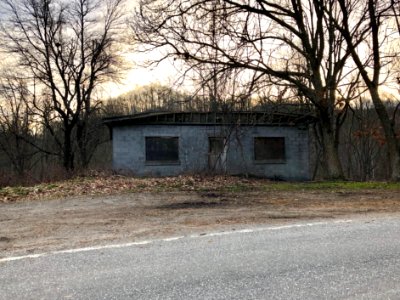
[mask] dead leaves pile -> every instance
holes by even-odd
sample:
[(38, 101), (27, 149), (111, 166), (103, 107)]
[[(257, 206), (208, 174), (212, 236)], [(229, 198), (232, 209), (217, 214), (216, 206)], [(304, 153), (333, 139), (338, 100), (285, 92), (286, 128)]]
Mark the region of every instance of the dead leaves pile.
[(181, 191), (232, 191), (237, 192), (242, 191), (253, 190), (267, 181), (266, 179), (249, 179), (241, 177), (227, 176), (184, 176), (157, 178), (139, 178), (115, 175), (109, 176), (98, 175), (93, 177), (78, 177), (71, 180), (46, 184), (42, 184), (31, 187), (10, 187), (0, 188), (0, 202), (5, 202), (3, 203), (25, 200), (60, 198), (73, 196), (90, 195), (108, 195), (118, 193), (141, 192), (158, 192)]

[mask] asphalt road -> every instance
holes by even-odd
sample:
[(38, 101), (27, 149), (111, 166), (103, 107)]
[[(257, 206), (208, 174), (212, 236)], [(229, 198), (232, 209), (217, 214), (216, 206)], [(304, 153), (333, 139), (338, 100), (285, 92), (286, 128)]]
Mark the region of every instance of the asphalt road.
[(302, 223), (276, 228), (259, 228), (252, 232), (238, 232), (221, 235), (205, 235), (186, 237), (169, 241), (156, 241), (142, 245), (125, 246), (72, 253), (55, 253), (36, 258), (28, 258), (0, 263), (0, 299), (227, 299), (400, 299), (400, 217), (386, 217), (357, 219), (350, 222), (338, 222), (332, 221), (308, 224)]

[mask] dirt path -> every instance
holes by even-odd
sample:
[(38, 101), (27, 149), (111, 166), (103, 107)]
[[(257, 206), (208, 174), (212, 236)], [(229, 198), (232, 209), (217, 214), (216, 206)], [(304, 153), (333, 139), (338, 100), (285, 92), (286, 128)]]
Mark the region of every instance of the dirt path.
[(111, 196), (87, 196), (50, 200), (26, 201), (7, 203), (0, 203), (0, 258), (12, 255), (17, 255), (111, 243), (133, 241), (179, 234), (199, 233), (216, 230), (229, 230), (261, 224), (277, 224), (293, 222), (297, 219), (319, 219), (381, 213), (396, 214), (400, 212), (400, 198), (399, 191), (376, 190), (363, 190), (361, 191), (290, 191), (227, 193), (208, 192), (130, 193)]

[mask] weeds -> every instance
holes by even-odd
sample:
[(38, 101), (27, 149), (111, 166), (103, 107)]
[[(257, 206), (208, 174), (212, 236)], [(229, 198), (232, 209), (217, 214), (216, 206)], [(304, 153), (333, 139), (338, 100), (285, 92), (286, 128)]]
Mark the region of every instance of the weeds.
[(223, 191), (235, 193), (236, 191), (237, 193), (250, 191), (254, 189), (254, 186), (247, 185), (242, 183), (237, 183), (239, 184), (230, 185), (223, 187), (221, 187), (222, 192)]
[(184, 176), (157, 178), (142, 178), (128, 177), (104, 174), (98, 174), (95, 176), (78, 176), (67, 180), (50, 183), (44, 183), (28, 187), (18, 186), (0, 188), (0, 201), (8, 202), (23, 199), (63, 198), (64, 197), (84, 195), (105, 195), (121, 193), (150, 192), (158, 193), (169, 192), (214, 192), (235, 193), (285, 191), (334, 191), (385, 190), (400, 190), (400, 183), (390, 182), (306, 182), (302, 183), (296, 182), (276, 182), (265, 179), (255, 178), (250, 179), (246, 178), (230, 176)]
[(348, 181), (332, 182), (326, 181), (328, 182), (316, 182), (294, 183), (285, 182), (281, 183), (274, 183), (266, 184), (262, 186), (262, 190), (268, 191), (269, 190), (285, 190), (289, 191), (298, 190), (304, 190), (308, 191), (317, 190), (351, 190), (374, 189), (386, 189), (393, 190), (400, 189), (400, 182), (356, 182)]

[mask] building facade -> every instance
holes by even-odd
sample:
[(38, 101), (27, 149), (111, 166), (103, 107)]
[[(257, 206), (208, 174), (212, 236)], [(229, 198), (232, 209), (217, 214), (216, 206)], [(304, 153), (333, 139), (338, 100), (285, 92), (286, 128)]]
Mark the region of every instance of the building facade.
[(113, 168), (117, 171), (128, 171), (138, 176), (170, 176), (184, 174), (209, 173), (218, 173), (236, 175), (240, 174), (263, 177), (280, 180), (304, 181), (310, 179), (309, 160), (309, 137), (308, 126), (310, 119), (300, 115), (253, 113), (242, 113), (225, 114), (219, 113), (160, 113), (140, 114), (105, 119), (104, 123), (110, 128), (112, 136), (113, 160)]

